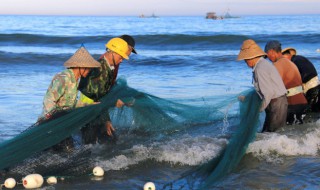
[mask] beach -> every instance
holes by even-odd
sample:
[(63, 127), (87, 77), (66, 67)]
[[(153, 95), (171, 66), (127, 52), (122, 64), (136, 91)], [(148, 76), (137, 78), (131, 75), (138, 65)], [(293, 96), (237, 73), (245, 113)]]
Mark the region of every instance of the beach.
[[(42, 100), (53, 76), (64, 69), (63, 63), (83, 44), (96, 60), (105, 52), (105, 44), (110, 38), (126, 34), (132, 35), (136, 42), (137, 55), (131, 55), (130, 60), (122, 62), (118, 76), (125, 79), (130, 87), (163, 99), (188, 102), (188, 99), (213, 99), (213, 104), (226, 97), (235, 97), (242, 92), (252, 88), (251, 80), (252, 72), (243, 61), (236, 60), (243, 41), (250, 38), (255, 40), (263, 50), (268, 40), (279, 40), (283, 47), (294, 47), (299, 55), (307, 57), (320, 72), (320, 54), (319, 50), (320, 28), (319, 15), (283, 15), (281, 16), (243, 16), (235, 19), (211, 20), (200, 16), (188, 17), (159, 17), (155, 18), (86, 16), (0, 16), (0, 130), (0, 142), (11, 139), (36, 122), (42, 110)], [(124, 138), (120, 135), (116, 145), (98, 145), (93, 147), (99, 156), (95, 160), (95, 164), (100, 166), (106, 171), (103, 179), (98, 180), (88, 175), (67, 178), (53, 187), (57, 189), (142, 189), (144, 184), (149, 181), (154, 182), (159, 190), (165, 184), (180, 177), (184, 173), (218, 156), (220, 152), (226, 145), (235, 125), (232, 119), (225, 123), (222, 116), (218, 122), (189, 128), (170, 135), (152, 139), (152, 136), (124, 132)], [(313, 122), (296, 126), (287, 126), (275, 133), (257, 133), (256, 139), (249, 144), (246, 153), (236, 169), (215, 184), (215, 188), (230, 189), (320, 189), (320, 175), (319, 166), (320, 122)], [(227, 112), (229, 102), (225, 102), (226, 106), (222, 113)], [(261, 112), (261, 131), (264, 116)], [(232, 103), (235, 108), (238, 103)]]

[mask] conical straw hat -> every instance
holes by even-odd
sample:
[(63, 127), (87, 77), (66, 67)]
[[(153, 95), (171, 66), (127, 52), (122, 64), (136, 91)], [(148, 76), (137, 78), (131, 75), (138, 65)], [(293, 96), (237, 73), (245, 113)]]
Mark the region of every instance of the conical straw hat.
[(244, 41), (240, 50), (237, 60), (251, 59), (259, 56), (263, 56), (266, 55), (264, 51), (256, 44), (254, 40), (250, 39)]
[(297, 53), (297, 52), (294, 48), (290, 47), (288, 47), (282, 50), (282, 54), (286, 51), (290, 50), (289, 51), (291, 55), (296, 55)]
[(87, 50), (82, 46), (74, 53), (74, 54), (72, 57), (67, 60), (64, 64), (65, 67), (70, 68), (78, 67), (81, 68), (97, 68), (101, 66), (101, 64), (93, 58)]

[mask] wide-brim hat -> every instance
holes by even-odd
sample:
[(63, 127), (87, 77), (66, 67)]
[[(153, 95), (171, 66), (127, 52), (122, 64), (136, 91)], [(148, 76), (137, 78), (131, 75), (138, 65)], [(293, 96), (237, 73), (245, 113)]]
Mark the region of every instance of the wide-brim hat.
[(243, 60), (250, 59), (261, 56), (265, 56), (266, 55), (264, 51), (258, 46), (254, 40), (250, 39), (244, 41), (241, 47), (237, 60)]
[(92, 57), (90, 53), (86, 50), (84, 46), (81, 46), (68, 60), (64, 63), (64, 66), (68, 68), (72, 68), (76, 67), (83, 68), (96, 68), (101, 67), (101, 64)]
[(297, 53), (296, 49), (295, 49), (292, 47), (288, 47), (282, 50), (282, 54), (287, 51), (289, 51), (291, 55), (296, 55)]
[(136, 54), (137, 54), (137, 53), (134, 47), (135, 45), (135, 41), (133, 37), (129, 35), (122, 35), (118, 38), (120, 38), (127, 42), (128, 44), (128, 45), (132, 47), (132, 52)]

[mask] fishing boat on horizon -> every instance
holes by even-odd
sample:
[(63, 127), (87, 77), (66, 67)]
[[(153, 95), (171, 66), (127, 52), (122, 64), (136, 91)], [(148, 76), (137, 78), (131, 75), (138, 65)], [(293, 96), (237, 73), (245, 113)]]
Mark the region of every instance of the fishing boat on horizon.
[(237, 18), (241, 18), (238, 16), (234, 16), (229, 13), (230, 9), (228, 9), (225, 14), (223, 18), (226, 19)]
[(217, 16), (215, 12), (209, 12), (207, 13), (205, 18), (207, 19), (220, 20), (224, 18), (221, 16)]
[(139, 18), (159, 18), (159, 16), (156, 16), (153, 12), (151, 16), (146, 16), (143, 14), (139, 15)]

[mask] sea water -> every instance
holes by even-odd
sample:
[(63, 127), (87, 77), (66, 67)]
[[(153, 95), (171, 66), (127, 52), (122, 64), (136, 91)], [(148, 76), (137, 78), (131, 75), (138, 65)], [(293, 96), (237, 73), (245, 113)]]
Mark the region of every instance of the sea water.
[[(253, 38), (263, 50), (268, 40), (279, 40), (284, 48), (290, 46), (295, 48), (299, 54), (309, 58), (319, 72), (320, 55), (319, 51), (320, 27), (320, 15), (291, 15), (289, 16), (245, 16), (235, 19), (213, 20), (202, 17), (164, 17), (154, 18), (120, 17), (13, 16), (0, 16), (0, 142), (12, 138), (34, 123), (41, 113), (43, 97), (54, 75), (64, 69), (62, 64), (83, 44), (96, 59), (105, 52), (105, 44), (110, 38), (126, 34), (132, 35), (136, 42), (137, 55), (132, 54), (129, 61), (122, 61), (118, 76), (126, 78), (129, 86), (165, 99), (182, 99), (208, 97), (222, 97), (228, 95), (236, 95), (252, 87), (251, 80), (251, 71), (244, 62), (236, 60), (243, 40)], [(176, 134), (156, 141), (149, 139), (148, 143), (140, 143), (132, 136), (130, 142), (120, 138), (116, 145), (94, 146), (96, 152), (101, 152), (100, 157), (95, 160), (106, 172), (104, 178), (98, 181), (89, 176), (77, 177), (58, 182), (55, 189), (142, 189), (146, 181), (153, 181), (159, 189), (165, 184), (179, 177), (183, 173), (217, 156), (227, 143), (227, 138), (211, 129), (222, 126), (226, 131), (230, 130), (222, 121), (212, 125), (182, 131)], [(318, 152), (320, 141), (320, 123), (314, 122), (297, 126), (288, 126), (275, 133), (258, 133), (256, 139), (249, 146), (245, 155), (237, 168), (227, 176), (216, 183), (215, 188), (234, 189), (320, 189), (320, 161)]]

